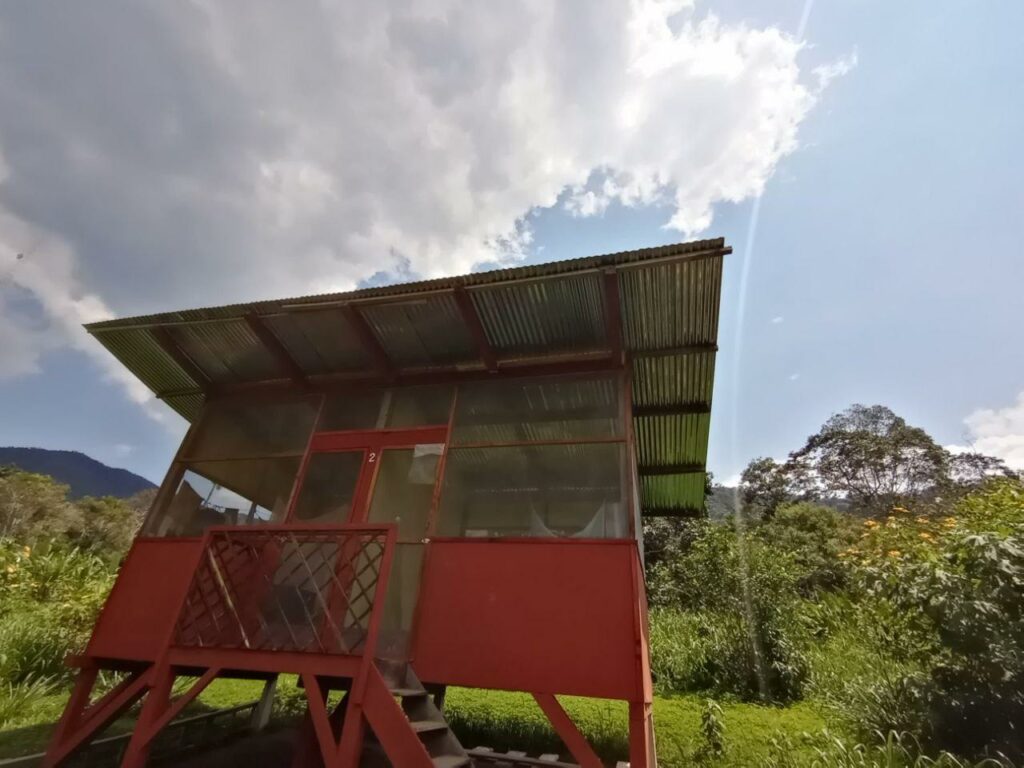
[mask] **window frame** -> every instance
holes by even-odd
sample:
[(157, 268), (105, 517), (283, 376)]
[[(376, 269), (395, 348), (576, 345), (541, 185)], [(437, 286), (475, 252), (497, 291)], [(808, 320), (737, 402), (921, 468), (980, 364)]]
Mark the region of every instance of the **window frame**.
[[(606, 443), (620, 443), (625, 445), (622, 473), (623, 503), (626, 510), (628, 529), (627, 538), (641, 539), (637, 503), (636, 450), (632, 414), (632, 383), (628, 366), (611, 365), (584, 371), (517, 374), (511, 369), (504, 375), (440, 377), (438, 381), (401, 383), (387, 382), (375, 386), (338, 384), (303, 390), (293, 388), (248, 393), (237, 398), (248, 404), (307, 398), (315, 403), (313, 426), (303, 450), (216, 458), (196, 456), (194, 450), (207, 426), (204, 422), (209, 411), (228, 396), (207, 400), (197, 420), (190, 426), (172, 460), (151, 506), (140, 527), (139, 538), (196, 540), (198, 536), (161, 536), (145, 533), (156, 518), (164, 514), (191, 463), (264, 459), (299, 458), (299, 465), (291, 488), (284, 525), (292, 524), (292, 515), (311, 455), (320, 451), (348, 450), (375, 444), (401, 448), (429, 442), (444, 443), (427, 524), (427, 539), (435, 538), (449, 455), (452, 449)], [(464, 387), (491, 381), (507, 383), (516, 381), (581, 380), (607, 376), (614, 378), (618, 386), (618, 413), (621, 425), (620, 435), (579, 439), (483, 441), (453, 445), (452, 436), (460, 395)], [(343, 393), (376, 389), (383, 391), (424, 386), (430, 384), (445, 384), (453, 386), (447, 423), (415, 427), (318, 431), (326, 399)], [(539, 542), (544, 537), (492, 537), (503, 541), (520, 540)], [(626, 540), (617, 538), (557, 540), (578, 542)], [(371, 475), (371, 492), (378, 468)]]

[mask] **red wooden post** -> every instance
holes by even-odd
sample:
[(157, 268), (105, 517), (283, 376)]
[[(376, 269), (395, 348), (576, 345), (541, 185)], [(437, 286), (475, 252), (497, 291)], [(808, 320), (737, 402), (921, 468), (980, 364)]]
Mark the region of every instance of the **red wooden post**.
[(647, 702), (630, 701), (629, 706), (629, 722), (630, 764), (631, 768), (657, 768), (653, 724), (652, 704)]
[(121, 768), (144, 768), (148, 757), (150, 743), (155, 733), (155, 728), (161, 717), (170, 706), (170, 696), (175, 676), (174, 671), (165, 660), (158, 663), (153, 672), (149, 689), (121, 764)]

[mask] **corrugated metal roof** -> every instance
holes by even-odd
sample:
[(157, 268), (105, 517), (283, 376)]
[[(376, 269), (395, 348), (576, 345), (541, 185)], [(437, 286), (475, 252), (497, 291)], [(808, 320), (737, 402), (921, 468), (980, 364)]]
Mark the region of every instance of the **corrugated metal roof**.
[(580, 275), (524, 282), (474, 289), (470, 294), (490, 342), (500, 356), (509, 359), (575, 351), (589, 351), (606, 347), (605, 301), (599, 273), (590, 273)]
[[(618, 315), (622, 345), (631, 362), (636, 434), (640, 467), (679, 468), (679, 474), (659, 474), (641, 479), (644, 510), (680, 514), (702, 507), (703, 473), (694, 469), (706, 459), (709, 415), (692, 412), (711, 406), (723, 256), (730, 251), (721, 238), (348, 292), (180, 311), (91, 324), (87, 328), (157, 395), (190, 421), (198, 416), (207, 386), (224, 388), (304, 376), (380, 376), (382, 369), (397, 377), (429, 369), (460, 370), (507, 365), (527, 360), (586, 358), (610, 353), (609, 321)], [(618, 307), (609, 306), (608, 273), (618, 275)]]
[(399, 369), (428, 368), (462, 364), (478, 359), (477, 350), (451, 293), (442, 293), (404, 301), (368, 305), (360, 310), (384, 348), (390, 360)]

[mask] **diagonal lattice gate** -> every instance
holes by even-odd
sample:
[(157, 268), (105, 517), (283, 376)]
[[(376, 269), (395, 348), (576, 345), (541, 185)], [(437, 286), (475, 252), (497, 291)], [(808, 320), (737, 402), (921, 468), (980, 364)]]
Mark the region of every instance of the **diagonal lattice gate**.
[(176, 626), (173, 644), (180, 647), (304, 652), (359, 655), (364, 649), (377, 587), (387, 545), (387, 528), (341, 526), (320, 528), (254, 529), (211, 530)]

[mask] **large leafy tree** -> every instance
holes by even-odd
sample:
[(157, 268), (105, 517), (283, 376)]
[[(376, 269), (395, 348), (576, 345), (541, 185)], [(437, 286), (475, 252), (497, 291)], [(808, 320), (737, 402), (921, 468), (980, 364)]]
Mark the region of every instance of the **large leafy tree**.
[(922, 429), (912, 426), (885, 406), (854, 405), (846, 410), (829, 418), (819, 431), (810, 437), (802, 448), (792, 453), (785, 469), (794, 486), (808, 496), (823, 498), (844, 498), (855, 508), (868, 513), (878, 512), (932, 492), (941, 491), (949, 482), (949, 454)]
[(745, 511), (752, 515), (767, 519), (772, 518), (780, 506), (792, 498), (790, 479), (783, 465), (770, 458), (762, 457), (751, 461), (741, 474), (740, 483), (740, 491)]

